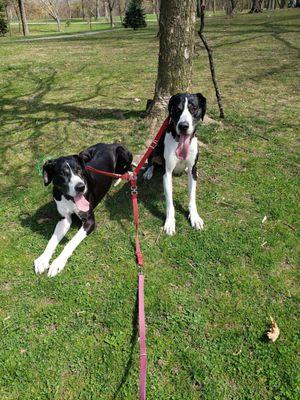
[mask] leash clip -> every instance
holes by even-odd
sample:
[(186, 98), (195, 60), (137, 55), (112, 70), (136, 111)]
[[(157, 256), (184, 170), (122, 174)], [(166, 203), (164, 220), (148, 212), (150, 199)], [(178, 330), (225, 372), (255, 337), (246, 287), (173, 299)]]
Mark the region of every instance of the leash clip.
[(131, 195), (137, 195), (138, 194), (138, 190), (137, 187), (131, 186)]

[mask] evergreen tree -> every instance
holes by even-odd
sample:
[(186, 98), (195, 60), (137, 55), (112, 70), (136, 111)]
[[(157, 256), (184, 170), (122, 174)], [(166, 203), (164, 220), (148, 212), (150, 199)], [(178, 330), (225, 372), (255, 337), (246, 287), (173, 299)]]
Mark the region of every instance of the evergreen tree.
[(0, 36), (4, 36), (8, 31), (8, 25), (5, 13), (5, 9), (4, 2), (3, 0), (0, 0)]
[(129, 27), (134, 29), (135, 30), (138, 28), (146, 27), (145, 14), (145, 13), (141, 5), (141, 4), (140, 0), (131, 0), (126, 11), (125, 16), (123, 23), (124, 27), (127, 28)]

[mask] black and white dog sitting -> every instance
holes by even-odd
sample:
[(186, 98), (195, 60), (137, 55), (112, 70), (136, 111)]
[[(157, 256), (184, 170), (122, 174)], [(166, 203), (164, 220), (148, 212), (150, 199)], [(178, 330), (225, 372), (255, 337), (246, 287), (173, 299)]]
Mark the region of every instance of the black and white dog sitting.
[(196, 94), (177, 94), (171, 97), (168, 107), (169, 112), (170, 122), (165, 134), (161, 138), (157, 146), (149, 159), (148, 167), (144, 174), (144, 178), (148, 180), (152, 178), (155, 164), (163, 164), (165, 168), (163, 179), (164, 189), (166, 201), (166, 218), (164, 226), (164, 230), (166, 234), (171, 235), (175, 234), (175, 212), (173, 203), (172, 182), (172, 174), (180, 175), (186, 168), (188, 172), (189, 204), (189, 218), (192, 226), (196, 229), (202, 229), (204, 224), (197, 211), (196, 198), (197, 169), (196, 165), (198, 157), (198, 145), (197, 138), (195, 133), (197, 125), (201, 119), (202, 121), (206, 111), (206, 99), (201, 93)]
[[(43, 167), (43, 179), (46, 186), (53, 182), (53, 195), (58, 211), (61, 216), (61, 220), (57, 224), (55, 230), (42, 255), (34, 261), (35, 269), (35, 273), (42, 273), (48, 269), (48, 277), (53, 277), (63, 270), (68, 259), (81, 241), (95, 229), (95, 220), (93, 210), (105, 195), (108, 191), (112, 183), (113, 178), (85, 170), (85, 165), (91, 166), (98, 169), (110, 172), (122, 174), (131, 170), (132, 155), (126, 148), (119, 144), (104, 144), (100, 143), (88, 148), (78, 155), (67, 156), (47, 161)], [(71, 216), (74, 212), (82, 221), (82, 226), (72, 239), (68, 242), (59, 256), (49, 265), (50, 260), (57, 246), (68, 231), (71, 225)]]

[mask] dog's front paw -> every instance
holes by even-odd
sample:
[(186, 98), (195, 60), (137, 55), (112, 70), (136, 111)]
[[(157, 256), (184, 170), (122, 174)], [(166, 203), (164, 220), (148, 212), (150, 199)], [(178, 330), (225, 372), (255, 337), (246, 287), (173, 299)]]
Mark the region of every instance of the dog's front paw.
[(190, 212), (189, 218), (190, 220), (191, 225), (194, 229), (198, 230), (202, 230), (204, 227), (204, 222), (198, 214), (197, 212)]
[(52, 263), (49, 268), (48, 275), (48, 277), (53, 277), (55, 276), (63, 270), (65, 266), (66, 262), (63, 258), (57, 257)]
[(164, 231), (166, 234), (171, 236), (175, 234), (175, 219), (173, 218), (167, 218), (164, 225)]
[(150, 167), (149, 166), (143, 175), (144, 180), (150, 180), (153, 176), (153, 172), (154, 168), (155, 167), (151, 166)]
[(49, 259), (47, 258), (43, 255), (39, 256), (34, 262), (35, 272), (37, 274), (41, 274), (46, 271), (49, 267)]

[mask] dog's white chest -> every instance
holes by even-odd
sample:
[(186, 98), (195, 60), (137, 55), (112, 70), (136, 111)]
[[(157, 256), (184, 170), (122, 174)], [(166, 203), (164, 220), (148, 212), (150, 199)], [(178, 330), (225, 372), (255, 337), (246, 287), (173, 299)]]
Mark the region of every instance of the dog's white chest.
[(63, 195), (62, 198), (60, 201), (55, 200), (58, 212), (59, 212), (59, 214), (63, 216), (68, 215), (75, 213), (75, 214), (79, 214), (79, 210), (75, 204), (72, 200), (67, 200)]
[(178, 146), (178, 142), (174, 139), (171, 133), (167, 133), (165, 137), (164, 146), (164, 157), (167, 165), (171, 166), (174, 174), (180, 174), (188, 167), (192, 167), (195, 163), (198, 151), (198, 145), (197, 138), (193, 137), (190, 144), (190, 150), (188, 158), (185, 160), (180, 160), (176, 155), (176, 150)]

